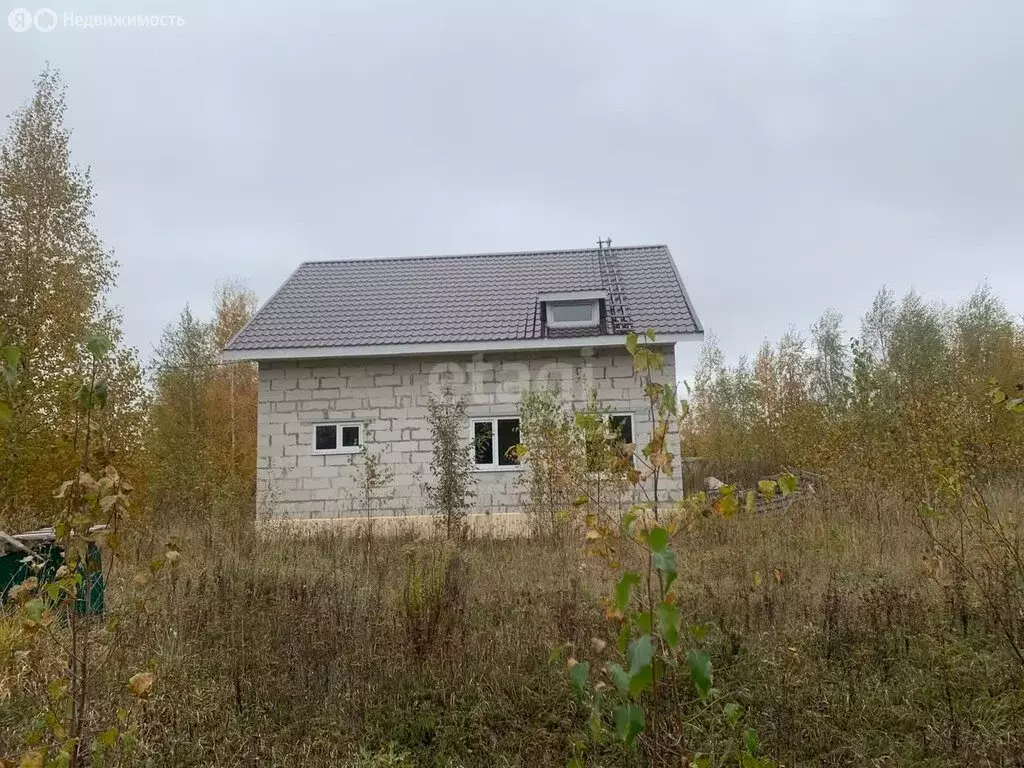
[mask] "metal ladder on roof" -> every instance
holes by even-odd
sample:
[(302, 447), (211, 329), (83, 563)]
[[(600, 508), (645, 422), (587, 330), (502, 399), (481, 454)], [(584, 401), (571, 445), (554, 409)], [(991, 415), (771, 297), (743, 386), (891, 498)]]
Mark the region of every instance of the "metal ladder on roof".
[(603, 288), (608, 292), (607, 312), (610, 322), (612, 334), (626, 333), (633, 330), (631, 320), (626, 308), (625, 295), (618, 269), (617, 257), (611, 249), (609, 238), (607, 247), (603, 246), (603, 241), (599, 241), (599, 248), (597, 256), (599, 272)]

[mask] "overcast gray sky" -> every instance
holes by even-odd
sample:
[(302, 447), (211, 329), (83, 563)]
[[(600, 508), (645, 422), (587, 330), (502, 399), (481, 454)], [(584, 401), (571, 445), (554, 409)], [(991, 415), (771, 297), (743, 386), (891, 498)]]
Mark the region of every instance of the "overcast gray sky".
[[(0, 25), (0, 107), (6, 113), (30, 96), (32, 78), (48, 59), (65, 73), (75, 161), (93, 167), (99, 230), (122, 264), (115, 300), (124, 309), (127, 338), (148, 356), (162, 329), (188, 303), (206, 312), (217, 281), (240, 276), (264, 299), (301, 260), (589, 246), (601, 235), (621, 244), (668, 243), (703, 321), (732, 356), (753, 351), (764, 337), (776, 338), (792, 323), (803, 329), (828, 305), (843, 311), (852, 330), (881, 283), (952, 302), (987, 278), (1016, 314), (1024, 311), (1024, 6), (1020, 0), (809, 0), (573, 2), (227, 2), (50, 0), (48, 8), (79, 14), (175, 14), (185, 21), (182, 27), (31, 30), (19, 33)], [(30, 0), (7, 1), (34, 10)]]

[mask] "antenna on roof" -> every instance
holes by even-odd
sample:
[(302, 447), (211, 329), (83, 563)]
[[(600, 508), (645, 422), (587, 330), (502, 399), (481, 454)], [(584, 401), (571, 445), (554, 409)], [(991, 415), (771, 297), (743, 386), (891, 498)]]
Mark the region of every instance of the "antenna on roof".
[(606, 239), (599, 238), (597, 242), (598, 246), (599, 246), (599, 250), (603, 250), (606, 247), (610, 249), (612, 242), (610, 237)]

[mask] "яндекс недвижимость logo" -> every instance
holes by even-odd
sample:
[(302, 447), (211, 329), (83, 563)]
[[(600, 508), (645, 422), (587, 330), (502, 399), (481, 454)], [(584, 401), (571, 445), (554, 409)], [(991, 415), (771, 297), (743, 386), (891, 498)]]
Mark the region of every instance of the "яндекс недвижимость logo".
[(43, 8), (33, 12), (24, 8), (14, 8), (8, 15), (8, 25), (16, 32), (24, 32), (34, 28), (44, 32), (52, 31), (56, 26), (58, 21), (56, 12), (48, 8)]

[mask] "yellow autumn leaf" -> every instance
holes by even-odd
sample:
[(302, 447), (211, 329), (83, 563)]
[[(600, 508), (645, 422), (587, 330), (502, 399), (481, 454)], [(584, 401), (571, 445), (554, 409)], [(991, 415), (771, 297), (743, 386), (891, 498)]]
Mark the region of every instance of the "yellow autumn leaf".
[(31, 597), (38, 586), (38, 579), (32, 575), (9, 590), (8, 595), (9, 600), (16, 603), (25, 602)]
[(155, 682), (156, 678), (155, 674), (148, 672), (141, 672), (135, 674), (129, 679), (128, 686), (130, 693), (135, 696), (142, 698), (146, 697)]

